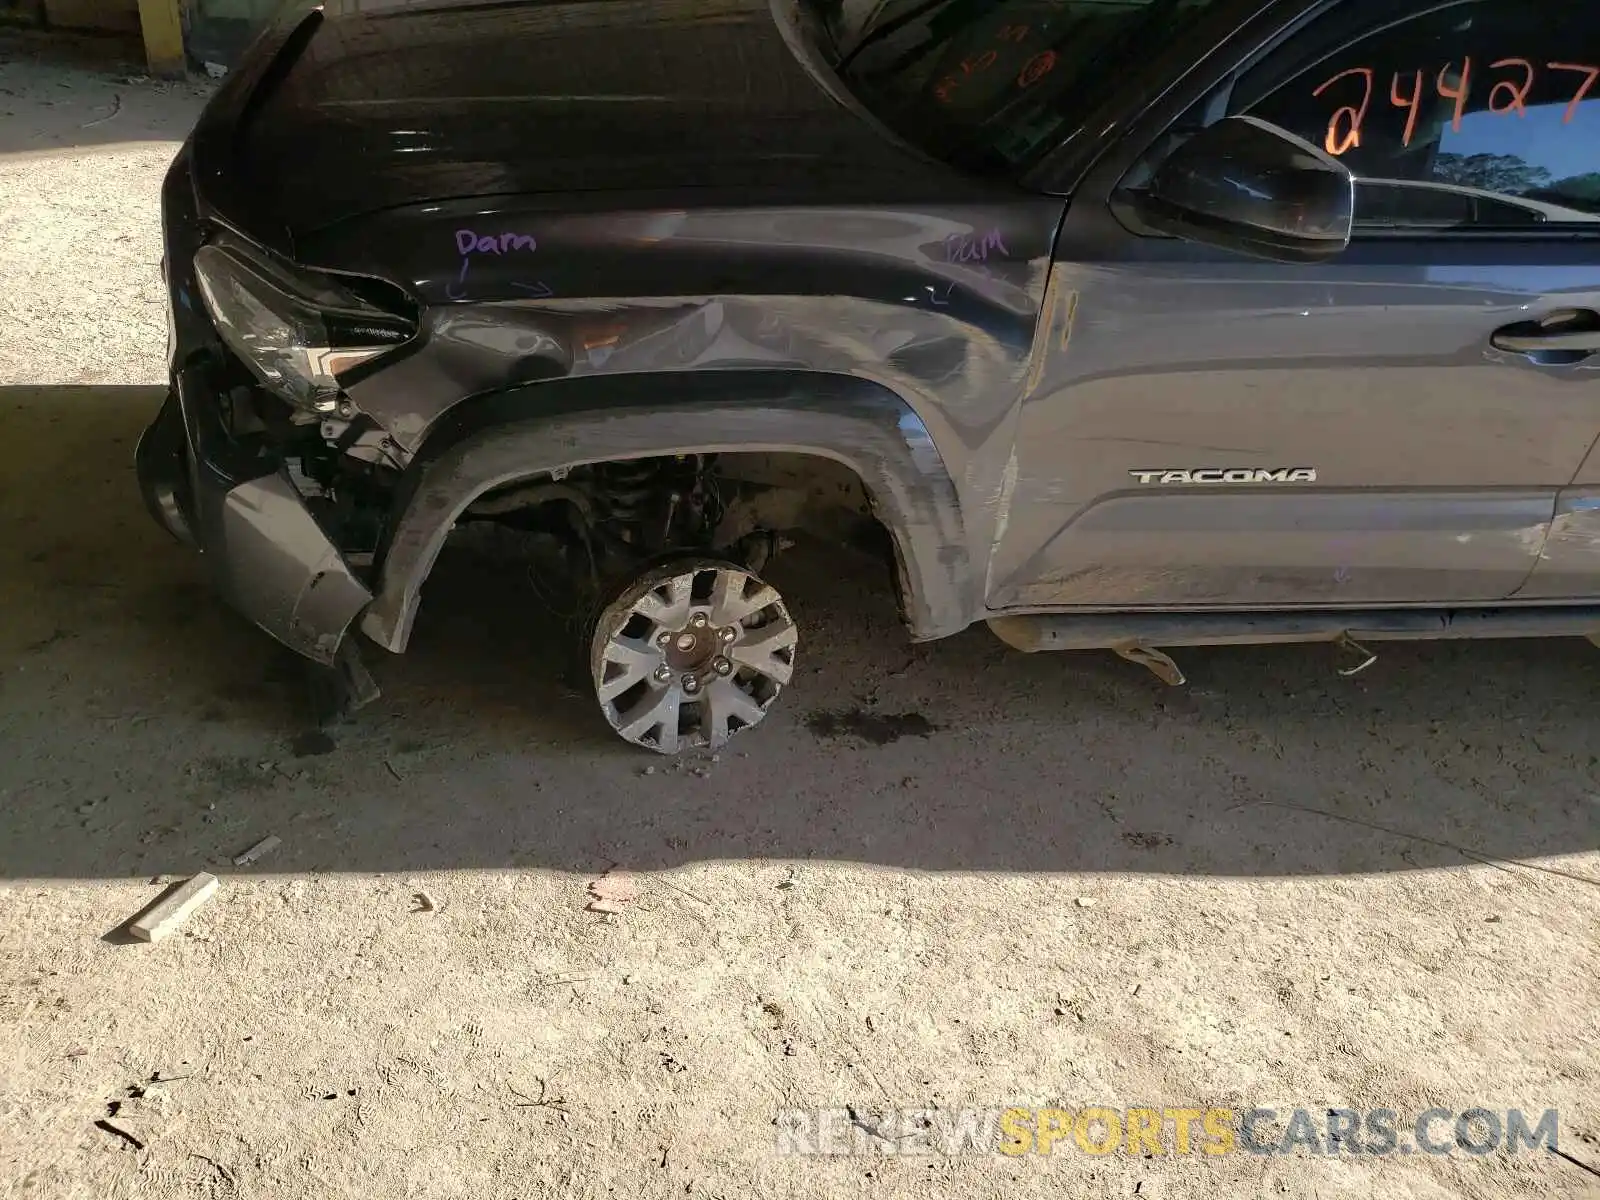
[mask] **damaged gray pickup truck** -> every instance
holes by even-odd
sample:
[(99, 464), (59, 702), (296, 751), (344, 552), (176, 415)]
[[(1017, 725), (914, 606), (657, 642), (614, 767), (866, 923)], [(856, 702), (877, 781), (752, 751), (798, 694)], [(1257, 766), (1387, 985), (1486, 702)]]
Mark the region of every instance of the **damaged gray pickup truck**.
[(268, 30), (209, 106), (166, 180), (163, 203), (172, 392), (138, 449), (141, 484), (156, 519), (201, 551), (230, 603), (325, 672), (338, 711), (372, 698), (357, 634), (394, 653), (407, 648), (425, 579), (453, 528), (495, 521), (550, 539), (587, 604), (588, 664), (603, 717), (627, 741), (664, 753), (720, 743), (761, 721), (793, 673), (802, 632), (761, 570), (791, 529), (871, 522), (889, 556), (910, 637), (940, 639), (981, 620), (1020, 650), (1110, 648), (1181, 683), (1166, 647), (1243, 642), (1600, 634), (1600, 9), (1502, 0), (645, 0), (334, 0)]

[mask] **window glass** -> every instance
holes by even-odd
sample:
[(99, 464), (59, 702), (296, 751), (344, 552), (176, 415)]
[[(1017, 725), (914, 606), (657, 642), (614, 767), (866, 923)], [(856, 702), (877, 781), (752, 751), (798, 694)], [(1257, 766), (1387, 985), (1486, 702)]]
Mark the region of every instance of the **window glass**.
[[(1224, 10), (1254, 8), (1252, 0), (889, 0), (875, 7), (866, 24), (840, 38), (838, 72), (873, 113), (907, 139), (946, 161), (1013, 171), (1052, 150), (1133, 66), (1181, 43), (1201, 21)], [(823, 15), (836, 14), (831, 0), (807, 0)]]
[(1357, 222), (1367, 228), (1424, 227), (1518, 228), (1593, 225), (1600, 234), (1600, 6), (1520, 0), (1476, 0), (1396, 22), (1391, 3), (1386, 27), (1328, 55), (1315, 51), (1316, 29), (1285, 45), (1286, 59), (1273, 56), (1238, 82), (1229, 109), (1254, 114), (1324, 147), (1348, 165), (1358, 177)]

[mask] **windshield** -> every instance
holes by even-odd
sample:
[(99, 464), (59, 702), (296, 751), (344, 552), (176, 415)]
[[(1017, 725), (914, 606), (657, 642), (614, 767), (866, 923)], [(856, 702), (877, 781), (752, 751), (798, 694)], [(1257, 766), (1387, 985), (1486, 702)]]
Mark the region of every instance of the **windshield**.
[(875, 4), (836, 0), (809, 0), (833, 28), (840, 74), (877, 116), (901, 136), (945, 160), (973, 167), (1015, 170), (1027, 166), (1058, 144), (1136, 59), (1147, 60), (1178, 42), (1204, 17), (1239, 0), (883, 0)]

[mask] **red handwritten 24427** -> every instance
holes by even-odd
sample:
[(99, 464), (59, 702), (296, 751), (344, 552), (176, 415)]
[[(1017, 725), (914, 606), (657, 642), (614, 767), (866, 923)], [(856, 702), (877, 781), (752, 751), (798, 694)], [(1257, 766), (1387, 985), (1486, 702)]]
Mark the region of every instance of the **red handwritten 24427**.
[[(1364, 125), (1374, 98), (1376, 70), (1368, 67), (1354, 67), (1329, 78), (1312, 92), (1317, 98), (1347, 79), (1361, 79), (1364, 88), (1361, 102), (1340, 107), (1331, 115), (1324, 148), (1335, 157), (1361, 145)], [(1539, 77), (1540, 67), (1529, 59), (1510, 57), (1491, 63), (1488, 70), (1508, 72), (1505, 77), (1493, 80), (1487, 103), (1489, 111), (1497, 115), (1526, 116), (1527, 99)], [(1451, 128), (1459, 133), (1474, 83), (1474, 60), (1468, 55), (1457, 68), (1454, 62), (1445, 64), (1430, 81), (1439, 98), (1455, 101)], [(1431, 72), (1420, 69), (1394, 73), (1389, 86), (1389, 103), (1408, 112), (1403, 144), (1410, 146)], [(1600, 65), (1551, 62), (1542, 65), (1545, 71), (1574, 73), (1583, 76), (1563, 116), (1563, 124), (1570, 124), (1600, 77)]]

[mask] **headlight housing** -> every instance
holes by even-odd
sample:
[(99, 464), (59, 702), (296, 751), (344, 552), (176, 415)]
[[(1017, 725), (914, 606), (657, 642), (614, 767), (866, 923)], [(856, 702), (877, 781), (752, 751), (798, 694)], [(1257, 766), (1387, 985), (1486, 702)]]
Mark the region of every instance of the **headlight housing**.
[(263, 385), (298, 408), (315, 413), (333, 412), (338, 406), (340, 374), (408, 340), (415, 334), (415, 323), (379, 308), (327, 278), (313, 278), (254, 258), (215, 243), (201, 248), (193, 259), (196, 278), (204, 304), (221, 338)]

